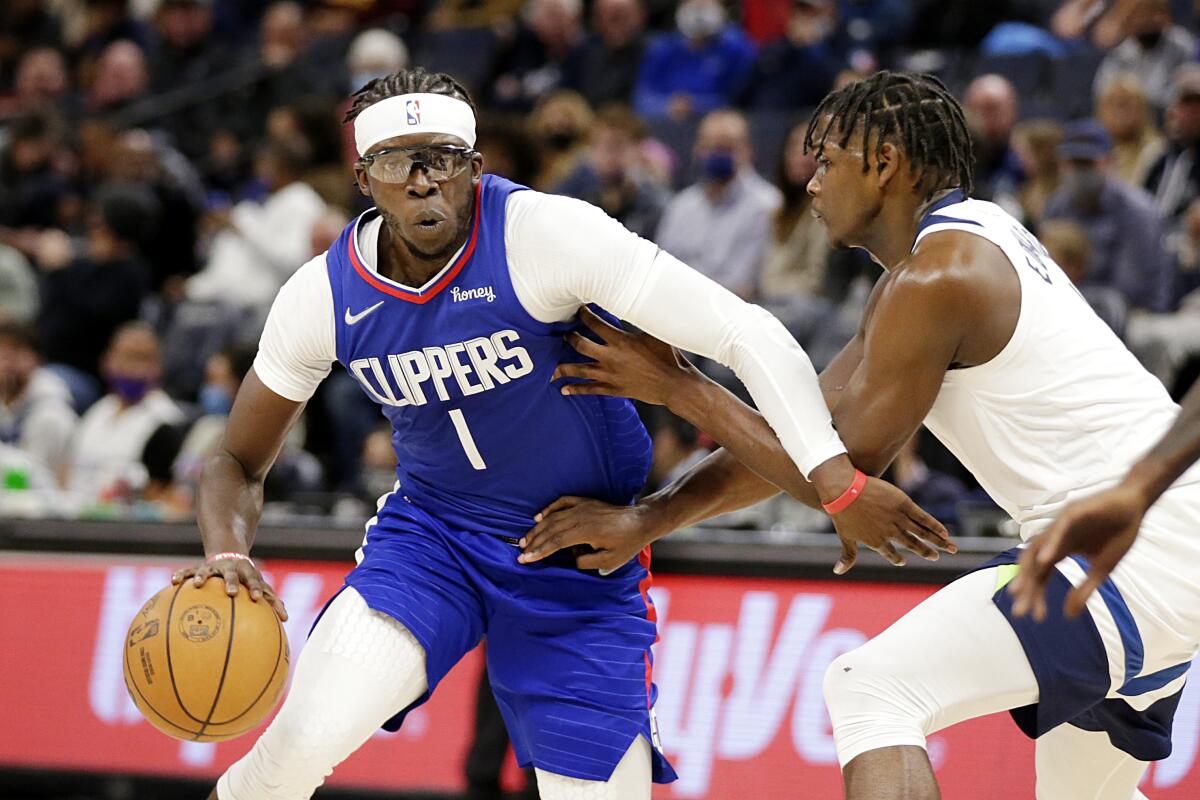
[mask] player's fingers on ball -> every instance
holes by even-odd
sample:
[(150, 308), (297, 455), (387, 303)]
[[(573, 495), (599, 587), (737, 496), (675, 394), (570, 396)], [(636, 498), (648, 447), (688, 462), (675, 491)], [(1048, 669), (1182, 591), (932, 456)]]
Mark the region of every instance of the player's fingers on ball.
[(191, 577), (193, 584), (197, 587), (203, 586), (207, 579), (212, 576), (213, 570), (211, 566), (206, 564), (196, 569)]
[(178, 585), (185, 579), (190, 576), (196, 571), (195, 567), (187, 567), (177, 570), (172, 577), (172, 584)]

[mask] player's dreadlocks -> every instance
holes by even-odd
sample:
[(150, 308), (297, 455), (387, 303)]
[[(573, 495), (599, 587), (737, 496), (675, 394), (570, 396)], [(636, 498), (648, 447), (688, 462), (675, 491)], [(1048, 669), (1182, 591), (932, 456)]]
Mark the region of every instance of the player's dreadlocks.
[(877, 159), (886, 140), (904, 151), (920, 173), (917, 188), (929, 195), (944, 188), (960, 188), (969, 195), (973, 184), (972, 143), (961, 106), (939, 79), (930, 75), (881, 71), (866, 79), (856, 82), (826, 96), (812, 117), (805, 138), (806, 150), (820, 152), (832, 134), (839, 147), (845, 147), (856, 131), (863, 132), (863, 171), (868, 172), (868, 153), (873, 148)]
[(376, 103), (394, 96), (416, 93), (428, 93), (445, 95), (466, 102), (475, 113), (476, 108), (465, 87), (453, 77), (444, 73), (430, 73), (422, 68), (417, 67), (374, 79), (354, 93), (351, 106), (344, 116), (343, 123), (351, 122), (366, 108)]

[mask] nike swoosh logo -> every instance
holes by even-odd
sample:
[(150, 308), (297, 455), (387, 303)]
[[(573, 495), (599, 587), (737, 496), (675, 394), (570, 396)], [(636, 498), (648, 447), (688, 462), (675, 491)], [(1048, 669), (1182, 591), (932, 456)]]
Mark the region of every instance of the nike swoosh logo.
[(355, 314), (351, 314), (349, 307), (345, 308), (345, 323), (350, 326), (354, 325), (383, 305), (384, 301), (381, 300), (375, 304)]

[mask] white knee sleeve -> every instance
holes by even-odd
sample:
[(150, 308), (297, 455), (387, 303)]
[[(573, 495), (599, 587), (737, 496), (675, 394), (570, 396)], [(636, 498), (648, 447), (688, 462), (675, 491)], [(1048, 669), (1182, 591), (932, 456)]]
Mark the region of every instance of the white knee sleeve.
[(886, 663), (882, 664), (868, 652), (852, 651), (834, 660), (826, 671), (823, 685), (824, 697), (831, 718), (840, 765), (844, 766), (861, 753), (882, 747), (909, 745), (925, 747), (928, 724), (935, 710), (921, 700), (919, 693), (908, 691), (901, 682), (889, 674)]
[(651, 794), (652, 774), (650, 745), (640, 734), (635, 739), (607, 781), (593, 781), (564, 776), (537, 769), (536, 774), (539, 793), (542, 800), (650, 800)]
[(288, 696), (279, 713), (248, 754), (229, 768), (217, 783), (219, 800), (307, 800), (331, 772), (332, 768), (365, 742), (381, 724), (422, 695), (427, 687), (424, 650), (410, 632), (391, 617), (371, 610), (357, 591), (348, 587), (330, 605), (301, 652)]
[(931, 596), (870, 642), (836, 659), (825, 672), (824, 695), (831, 718), (839, 760), (843, 767), (857, 756), (872, 749), (905, 745), (925, 746), (926, 735), (963, 720), (1037, 702), (1037, 682), (1015, 632), (991, 600), (996, 588), (996, 569), (987, 569), (964, 576)]

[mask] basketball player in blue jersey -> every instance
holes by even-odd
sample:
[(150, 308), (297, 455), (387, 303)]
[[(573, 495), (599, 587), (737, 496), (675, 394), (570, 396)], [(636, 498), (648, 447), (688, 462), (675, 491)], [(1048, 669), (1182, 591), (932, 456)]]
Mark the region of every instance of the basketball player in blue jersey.
[[(1041, 623), (1015, 611), (1007, 584), (1019, 573), (1019, 547), (942, 589), (865, 645), (834, 660), (826, 674), (825, 690), (847, 797), (855, 800), (930, 800), (940, 795), (925, 747), (927, 735), (965, 719), (1008, 709), (1035, 744), (1038, 800), (1132, 800), (1149, 763), (1171, 753), (1171, 723), (1200, 634), (1200, 470), (1184, 471), (1200, 449), (1195, 435), (1158, 447), (1134, 478), (1133, 500), (1105, 492), (1171, 425), (1179, 409), (1080, 295), (1034, 236), (998, 206), (971, 198), (971, 143), (960, 105), (934, 77), (882, 72), (829, 95), (815, 113), (806, 139), (819, 164), (808, 190), (833, 243), (865, 248), (885, 270), (868, 303), (859, 333), (820, 376), (826, 399), (854, 462), (878, 475), (922, 422), (950, 449), (1019, 525), (1023, 540), (1039, 535), (1067, 507), (1066, 520), (1045, 546), (1036, 573), (1020, 584), (1023, 611), (1042, 590)], [(559, 374), (593, 381), (564, 387), (570, 395), (613, 394), (664, 404), (727, 447), (666, 490), (630, 508), (568, 497), (551, 505), (526, 540), (526, 557), (540, 558), (560, 547), (588, 544), (616, 553), (630, 552), (680, 526), (769, 496), (796, 470), (763, 418), (696, 372), (663, 343), (588, 319), (605, 344), (574, 337), (576, 348), (594, 362), (560, 367)], [(1095, 535), (1096, 516), (1142, 521), (1109, 536)], [(1104, 563), (1085, 587), (1088, 560), (1069, 556), (1074, 549), (1100, 556)], [(1062, 612), (1067, 593), (1083, 586), (1074, 596), (1084, 613), (1071, 618)], [(980, 774), (980, 786), (1002, 783), (1003, 774)]]
[(644, 484), (650, 455), (647, 435), (627, 399), (563, 396), (551, 379), (560, 362), (578, 358), (563, 338), (578, 330), (578, 310), (592, 302), (678, 346), (725, 362), (743, 380), (795, 460), (795, 475), (810, 478), (844, 536), (894, 553), (890, 539), (931, 556), (947, 544), (945, 531), (894, 487), (856, 473), (830, 421), (810, 362), (780, 324), (582, 202), (531, 192), (484, 171), (475, 143), (475, 111), (464, 89), (450, 77), (414, 69), (373, 81), (357, 93), (349, 115), (360, 156), (355, 172), (359, 188), (377, 204), (348, 226), (328, 252), (301, 267), (280, 292), (268, 318), (257, 359), (233, 406), (221, 452), (207, 464), (199, 491), (198, 520), (208, 558), (176, 579), (222, 577), (232, 593), (245, 582), (253, 597), (280, 605), (248, 558), (261, 508), (261, 483), (290, 427), (335, 360), (345, 367), (393, 424), (399, 481), (380, 504), (342, 591), (326, 606), (299, 658), (289, 697), (255, 747), (221, 777), (212, 795), (223, 800), (296, 800), (309, 797), (330, 771), (381, 726), (395, 730), (408, 710), (425, 701), (451, 667), (486, 635), (489, 675), (521, 765), (535, 767), (542, 798), (649, 799), (651, 782), (672, 780), (654, 725), (651, 647), (657, 637), (646, 550), (617, 561), (611, 553), (581, 551), (527, 563), (519, 546), (539, 510), (564, 493), (628, 505)]

